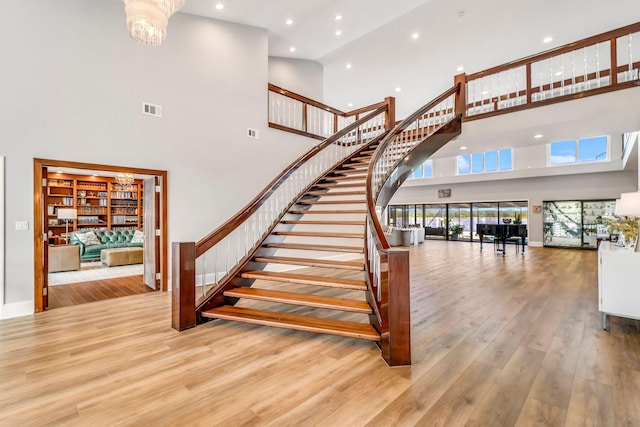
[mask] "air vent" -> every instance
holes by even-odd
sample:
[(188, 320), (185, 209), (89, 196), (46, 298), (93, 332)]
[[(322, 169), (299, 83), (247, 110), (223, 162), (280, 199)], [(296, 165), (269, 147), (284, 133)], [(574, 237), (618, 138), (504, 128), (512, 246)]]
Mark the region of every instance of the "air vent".
[(162, 117), (162, 106), (148, 103), (143, 103), (142, 106), (142, 113), (148, 115), (159, 117)]
[(249, 128), (247, 128), (247, 135), (248, 137), (258, 139), (259, 137), (259, 131), (255, 129)]

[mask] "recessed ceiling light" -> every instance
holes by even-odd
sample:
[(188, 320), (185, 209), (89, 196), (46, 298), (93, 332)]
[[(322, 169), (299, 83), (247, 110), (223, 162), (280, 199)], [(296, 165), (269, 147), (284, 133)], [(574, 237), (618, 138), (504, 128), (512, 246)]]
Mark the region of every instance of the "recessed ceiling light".
[(543, 43), (549, 43), (553, 41), (553, 38), (549, 36), (548, 36), (543, 39)]
[(559, 76), (563, 74), (563, 71), (558, 71), (553, 75), (558, 76)]
[(342, 33), (342, 31), (341, 30), (337, 30), (335, 33), (336, 36), (340, 36)]
[(462, 66), (458, 66), (456, 69), (456, 71), (460, 72), (463, 71), (464, 71), (464, 67)]
[(419, 33), (416, 32), (412, 34), (412, 39), (416, 40), (417, 39), (419, 38)]
[(224, 4), (220, 3), (216, 4), (215, 8), (218, 10), (220, 10), (224, 9)]
[(346, 64), (346, 69), (351, 69), (352, 67), (353, 66), (349, 63)]
[(349, 107), (353, 107), (353, 103), (348, 103), (347, 106)]
[(94, 177), (98, 177), (100, 175), (96, 174), (93, 174)]
[(293, 20), (291, 19), (287, 19), (286, 21), (286, 25), (291, 25), (293, 24)]
[(541, 134), (537, 134), (533, 136), (535, 137), (533, 138), (538, 139), (540, 139), (545, 135)]
[(466, 146), (462, 146), (458, 149), (463, 150), (467, 150), (467, 147)]
[(400, 87), (396, 87), (395, 90), (395, 92), (401, 92), (402, 88)]
[(335, 20), (338, 21), (342, 19), (342, 15), (341, 14), (338, 14), (335, 16)]
[(296, 50), (297, 49), (293, 46), (292, 45), (289, 49), (290, 52), (295, 52)]
[(64, 172), (60, 170), (57, 171), (58, 174), (62, 174)]
[(487, 95), (488, 93), (488, 91), (483, 91), (482, 90), (481, 95)]

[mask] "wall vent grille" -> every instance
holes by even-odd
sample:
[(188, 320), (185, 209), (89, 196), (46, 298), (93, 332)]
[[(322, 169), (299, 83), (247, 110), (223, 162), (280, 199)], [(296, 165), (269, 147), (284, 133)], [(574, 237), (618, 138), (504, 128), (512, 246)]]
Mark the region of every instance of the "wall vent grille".
[(158, 117), (162, 117), (162, 106), (143, 102), (142, 107), (142, 113), (144, 114), (153, 116)]

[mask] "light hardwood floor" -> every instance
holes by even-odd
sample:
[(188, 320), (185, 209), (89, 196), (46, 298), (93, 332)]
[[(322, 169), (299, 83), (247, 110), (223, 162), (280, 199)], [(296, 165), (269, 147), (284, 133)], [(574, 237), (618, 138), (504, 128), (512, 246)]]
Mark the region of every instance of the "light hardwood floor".
[(141, 294), (155, 291), (144, 284), (142, 275), (130, 276), (96, 280), (53, 286), (48, 286), (49, 298), (49, 309), (64, 307), (121, 297)]
[[(496, 256), (489, 244), (481, 254), (476, 243), (430, 241), (411, 249), (413, 367), (387, 368), (374, 344), (370, 342), (219, 321), (214, 321), (179, 334), (170, 329), (169, 294), (152, 293), (57, 309), (30, 317), (0, 321), (0, 426), (51, 425), (182, 425), (463, 426), (518, 426), (551, 425), (640, 426), (640, 336), (633, 321), (612, 317), (611, 333), (602, 330), (597, 305), (597, 253), (587, 251), (529, 248), (524, 256), (515, 254), (511, 246), (506, 257)], [(338, 318), (352, 319), (353, 314), (336, 314)], [(339, 294), (337, 290), (322, 290), (326, 294)]]

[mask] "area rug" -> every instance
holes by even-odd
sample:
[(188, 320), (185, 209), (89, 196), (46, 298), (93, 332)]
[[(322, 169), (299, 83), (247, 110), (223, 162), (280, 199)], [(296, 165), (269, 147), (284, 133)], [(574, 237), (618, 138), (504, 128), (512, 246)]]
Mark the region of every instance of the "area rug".
[(138, 264), (112, 267), (108, 267), (99, 262), (89, 262), (81, 264), (81, 269), (77, 271), (73, 271), (49, 273), (48, 278), (48, 285), (52, 286), (65, 284), (107, 279), (119, 277), (124, 277), (138, 275), (142, 275), (144, 271), (144, 264)]

